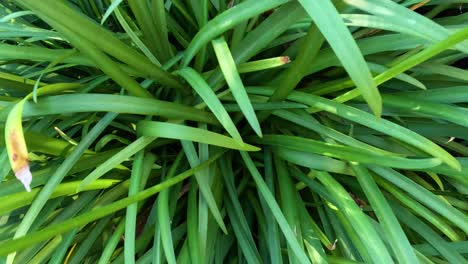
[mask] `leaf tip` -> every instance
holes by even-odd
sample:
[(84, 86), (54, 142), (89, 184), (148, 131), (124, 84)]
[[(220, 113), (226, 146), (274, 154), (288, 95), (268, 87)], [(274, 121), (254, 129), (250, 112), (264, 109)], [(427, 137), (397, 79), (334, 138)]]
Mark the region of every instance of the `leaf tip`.
[(258, 137), (263, 138), (263, 134), (260, 127), (258, 126), (259, 127), (254, 127), (254, 130)]
[(247, 144), (246, 144), (247, 146), (245, 150), (248, 151), (254, 151), (254, 152), (262, 150), (260, 149), (262, 148), (253, 145)]
[(447, 164), (457, 171), (460, 172), (462, 171), (462, 167), (458, 160), (456, 160), (454, 161), (449, 164)]
[(22, 167), (22, 168), (15, 172), (15, 175), (19, 181), (23, 184), (27, 192), (30, 192), (31, 190), (31, 189), (30, 185), (32, 180), (32, 175), (30, 171), (29, 165), (26, 165)]
[(380, 97), (379, 98), (378, 102), (372, 102), (368, 101), (368, 103), (369, 107), (376, 117), (380, 119), (382, 115), (382, 105)]
[(283, 64), (287, 64), (291, 62), (291, 60), (289, 56), (281, 56), (280, 59)]

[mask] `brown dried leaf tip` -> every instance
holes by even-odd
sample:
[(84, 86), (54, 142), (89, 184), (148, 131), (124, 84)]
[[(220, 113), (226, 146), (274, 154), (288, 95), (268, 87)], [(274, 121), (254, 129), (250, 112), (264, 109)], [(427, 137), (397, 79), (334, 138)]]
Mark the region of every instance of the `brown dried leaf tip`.
[(282, 63), (286, 64), (291, 62), (290, 57), (288, 56), (281, 56), (280, 58)]

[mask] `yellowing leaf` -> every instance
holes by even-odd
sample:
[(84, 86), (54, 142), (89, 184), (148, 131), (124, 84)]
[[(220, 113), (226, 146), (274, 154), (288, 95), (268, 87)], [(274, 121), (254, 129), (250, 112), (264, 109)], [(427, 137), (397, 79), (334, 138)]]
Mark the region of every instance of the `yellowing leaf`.
[[(17, 179), (24, 185), (25, 189), (29, 192), (31, 191), (30, 185), (32, 180), (32, 175), (29, 168), (28, 151), (24, 136), (22, 125), (22, 114), (25, 102), (32, 97), (32, 93), (31, 93), (13, 107), (7, 118), (5, 128), (5, 142), (9, 159), (10, 165)], [(42, 95), (54, 93), (66, 90), (74, 89), (80, 87), (80, 84), (76, 83), (59, 83), (57, 84), (47, 85), (41, 88), (37, 92), (38, 95)]]
[(9, 160), (14, 173), (17, 178), (24, 186), (27, 191), (30, 192), (30, 184), (32, 180), (32, 175), (29, 168), (28, 152), (24, 136), (21, 122), (21, 118), (24, 105), (27, 99), (23, 99), (15, 105), (10, 112), (6, 121), (5, 132), (5, 139)]

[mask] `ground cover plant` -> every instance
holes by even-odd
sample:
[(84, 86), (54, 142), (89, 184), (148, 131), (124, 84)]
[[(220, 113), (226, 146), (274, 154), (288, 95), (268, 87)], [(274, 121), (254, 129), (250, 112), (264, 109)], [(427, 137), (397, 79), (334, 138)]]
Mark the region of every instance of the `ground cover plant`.
[(466, 70), (468, 49), (468, 1), (462, 0), (132, 0), (0, 0), (0, 190), (0, 263), (467, 263), (468, 249), (468, 158), (468, 74)]

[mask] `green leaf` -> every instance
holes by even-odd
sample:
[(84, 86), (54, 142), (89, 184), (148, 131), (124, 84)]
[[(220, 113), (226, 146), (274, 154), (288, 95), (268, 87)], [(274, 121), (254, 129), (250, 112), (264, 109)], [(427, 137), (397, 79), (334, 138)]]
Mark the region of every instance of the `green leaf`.
[(364, 248), (370, 259), (366, 261), (379, 262), (392, 263), (392, 260), (388, 251), (383, 242), (365, 215), (348, 193), (331, 175), (325, 172), (316, 171), (314, 174), (336, 200), (336, 205), (343, 214), (352, 224), (352, 228), (356, 231), (357, 235), (362, 241), (364, 245)]
[[(16, 193), (2, 197), (3, 202), (0, 206), (0, 214), (5, 214), (14, 210), (30, 204), (41, 190), (41, 188), (34, 188), (28, 193)], [(54, 198), (62, 196), (69, 196), (77, 194), (76, 188), (79, 186), (80, 182), (78, 181), (74, 181), (61, 184), (60, 183), (51, 195), (50, 198)], [(102, 179), (94, 182), (85, 187), (81, 191), (97, 190), (106, 189), (112, 187), (116, 184), (120, 182), (119, 180)]]
[(334, 144), (321, 142), (300, 137), (280, 135), (265, 135), (263, 139), (253, 140), (256, 142), (265, 144), (299, 151), (303, 151), (318, 154), (325, 156), (363, 163), (391, 167), (410, 169), (414, 169), (431, 168), (441, 164), (440, 160), (435, 158), (429, 159), (409, 159), (387, 155), (381, 155), (361, 149)]
[(213, 145), (231, 149), (235, 149), (249, 151), (258, 151), (260, 148), (244, 143), (239, 143), (238, 141), (226, 136), (205, 130), (176, 124), (150, 121), (142, 121), (137, 124), (137, 132), (144, 136), (167, 138), (191, 141)]
[[(344, 118), (366, 126), (375, 130), (399, 139), (428, 153), (441, 160), (456, 170), (460, 170), (461, 166), (457, 160), (445, 150), (426, 138), (412, 131), (387, 120), (375, 117), (366, 112), (357, 109), (352, 107), (337, 103), (327, 99), (301, 92), (292, 92), (288, 99), (298, 102), (306, 104), (314, 108), (323, 110)], [(267, 88), (253, 88), (248, 90), (249, 94), (254, 92), (259, 94), (270, 95), (272, 94), (272, 90)]]
[[(55, 189), (72, 168), (84, 152), (99, 135), (118, 114), (109, 113), (97, 123), (84, 139), (83, 139), (58, 168), (49, 179), (44, 187), (36, 197), (34, 201), (29, 208), (23, 219), (16, 230), (14, 238), (22, 237), (26, 235), (35, 219), (53, 193)], [(14, 259), (14, 255), (10, 255), (10, 259)], [(9, 252), (13, 252), (16, 250), (8, 251)]]
[(391, 169), (379, 167), (371, 166), (369, 168), (388, 181), (393, 183), (393, 184), (406, 191), (410, 195), (436, 212), (443, 216), (448, 220), (455, 224), (466, 233), (468, 232), (468, 228), (465, 223), (468, 222), (468, 217), (464, 214), (455, 208), (449, 205), (427, 190), (399, 173)]
[(89, 184), (98, 179), (124, 161), (131, 157), (154, 141), (157, 137), (146, 137), (144, 136), (139, 138), (117, 153), (99, 166), (83, 179), (79, 187), (78, 188), (78, 192), (84, 188)]
[(100, 23), (101, 23), (102, 26), (107, 19), (121, 3), (124, 0), (114, 0), (109, 6), (106, 10), (106, 11), (103, 16)]
[(342, 64), (354, 82), (371, 109), (378, 118), (382, 111), (382, 104), (380, 95), (375, 83), (364, 59), (358, 47), (351, 34), (344, 24), (338, 12), (333, 5), (332, 1), (328, 0), (319, 1), (309, 0), (298, 0), (310, 16), (328, 42)]
[(230, 135), (241, 144), (243, 144), (242, 139), (235, 125), (225, 109), (216, 95), (203, 78), (196, 71), (191, 68), (185, 68), (178, 71), (178, 74), (188, 81), (192, 87), (207, 105), (218, 120)]
[(234, 183), (234, 177), (232, 168), (230, 160), (226, 161), (226, 159), (220, 159), (221, 170), (224, 177), (223, 177), (228, 194), (228, 197), (226, 202), (227, 208), (229, 208), (227, 212), (232, 223), (234, 232), (239, 241), (239, 245), (246, 259), (250, 263), (261, 263), (261, 259), (256, 246), (249, 226), (241, 205)]
[(24, 109), (24, 116), (29, 117), (34, 116), (85, 112), (110, 112), (160, 116), (173, 119), (180, 119), (204, 122), (211, 124), (217, 124), (216, 120), (210, 113), (176, 103), (146, 98), (141, 98), (130, 96), (126, 96), (106, 94), (71, 94), (69, 95), (60, 95), (47, 97), (40, 101), (36, 104), (26, 103)]
[(78, 227), (104, 217), (117, 211), (123, 209), (129, 205), (147, 198), (186, 179), (199, 170), (204, 168), (218, 159), (225, 152), (219, 152), (206, 161), (194, 168), (183, 172), (174, 177), (140, 192), (136, 195), (119, 200), (108, 205), (97, 208), (88, 213), (83, 214), (77, 217), (63, 221), (60, 225), (56, 225), (45, 228), (40, 231), (30, 234), (26, 237), (18, 238), (4, 241), (3, 245), (0, 249), (0, 256), (23, 249), (38, 242), (46, 240), (54, 236), (65, 232), (76, 227)]
[[(195, 174), (196, 179), (201, 192), (212, 214), (219, 226), (226, 235), (227, 233), (227, 229), (222, 217), (214, 196), (211, 185), (210, 180), (207, 174), (208, 170), (203, 170)], [(192, 168), (198, 166), (201, 162), (196, 153), (195, 148), (192, 142), (182, 141), (182, 145), (190, 165)], [(199, 230), (203, 226), (199, 220)], [(202, 237), (201, 233), (199, 237)]]
[(383, 230), (388, 236), (388, 240), (399, 262), (404, 263), (417, 263), (418, 261), (410, 243), (391, 208), (387, 201), (370, 174), (362, 165), (350, 163), (360, 184), (380, 222)]
[[(398, 31), (413, 34), (430, 40), (436, 42), (443, 40), (450, 35), (448, 30), (428, 18), (390, 0), (378, 0), (370, 2), (361, 0), (343, 0), (348, 4), (375, 15), (382, 20), (375, 24), (382, 26), (387, 26), (395, 25), (392, 27), (383, 29)], [(456, 47), (464, 52), (468, 51), (468, 44), (461, 44)]]
[(233, 59), (228, 46), (224, 38), (220, 37), (212, 41), (212, 44), (225, 79), (229, 86), (232, 93), (245, 117), (257, 135), (261, 137), (262, 135), (261, 129), (253, 108), (238, 72), (236, 68), (236, 65)]
[[(34, 91), (19, 102), (15, 104), (8, 115), (5, 125), (5, 142), (7, 149), (10, 165), (18, 180), (24, 185), (25, 189), (29, 192), (31, 191), (30, 185), (32, 180), (32, 177), (29, 166), (28, 152), (24, 136), (22, 123), (23, 111), (24, 106), (27, 100), (35, 94)], [(57, 84), (47, 85), (37, 91), (38, 95), (45, 95), (79, 87), (79, 84), (59, 83)]]
[(280, 208), (276, 202), (268, 187), (262, 178), (250, 156), (245, 152), (241, 152), (242, 158), (254, 180), (259, 190), (260, 195), (262, 196), (272, 213), (285, 237), (288, 244), (295, 255), (299, 263), (303, 263), (305, 264), (310, 262), (304, 252), (301, 248), (297, 240), (293, 231), (289, 225), (287, 221)]
[[(468, 37), (468, 29), (463, 29), (451, 35), (445, 39), (430, 46), (422, 51), (411, 56), (406, 58), (389, 69), (375, 77), (375, 82), (379, 85), (391, 79), (409, 69), (429, 59), (459, 43), (467, 39)], [(360, 91), (356, 90), (352, 90), (336, 98), (335, 100), (339, 102), (345, 102), (359, 96)]]
[[(158, 223), (161, 231), (161, 238), (164, 254), (168, 263), (172, 264), (176, 264), (176, 255), (175, 257), (173, 238), (171, 232), (171, 216), (169, 210), (169, 199), (170, 189), (165, 189), (159, 194), (157, 202), (158, 216)], [(166, 178), (173, 177), (178, 167), (180, 164), (180, 162), (174, 162)], [(178, 159), (175, 161), (179, 161), (182, 159)], [(179, 156), (182, 157), (182, 155)]]
[[(32, 10), (38, 14), (49, 23), (63, 34), (65, 33), (68, 38), (72, 37), (70, 41), (79, 46), (86, 45), (90, 47), (94, 46), (117, 58), (121, 61), (152, 76), (162, 83), (175, 88), (182, 88), (181, 84), (171, 75), (155, 65), (142, 55), (134, 50), (129, 46), (125, 44), (111, 33), (93, 21), (89, 19), (83, 14), (75, 10), (64, 2), (49, 2), (39, 3), (29, 0), (20, 0), (21, 4)], [(98, 52), (97, 48), (85, 49), (80, 51), (94, 52)], [(55, 10), (61, 10), (61, 12), (55, 12)], [(91, 41), (91, 45), (87, 44)]]
[(198, 51), (210, 41), (241, 22), (247, 19), (255, 16), (288, 2), (287, 0), (247, 0), (224, 12), (208, 22), (195, 36), (184, 54), (183, 65), (187, 66)]
[(453, 263), (462, 263), (467, 261), (463, 256), (449, 247), (449, 243), (445, 240), (440, 237), (436, 232), (424, 222), (419, 219), (411, 213), (405, 208), (395, 204), (397, 203), (393, 202), (391, 204), (395, 213), (399, 220), (410, 228), (414, 230), (419, 234), (420, 234), (442, 255), (449, 261)]

